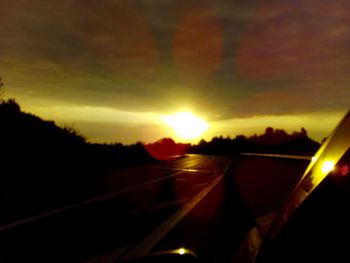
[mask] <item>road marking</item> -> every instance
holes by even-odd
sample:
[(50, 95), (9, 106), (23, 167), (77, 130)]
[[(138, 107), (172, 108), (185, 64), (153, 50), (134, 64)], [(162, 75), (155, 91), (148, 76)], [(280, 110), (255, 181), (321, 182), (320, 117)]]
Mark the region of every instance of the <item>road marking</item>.
[(173, 228), (187, 215), (188, 215), (199, 202), (221, 181), (230, 165), (231, 165), (231, 162), (228, 158), (228, 165), (225, 167), (224, 172), (219, 175), (207, 186), (199, 193), (189, 202), (185, 204), (182, 208), (165, 221), (155, 230), (136, 246), (127, 253), (122, 259), (130, 259), (147, 255), (150, 250)]
[(212, 183), (205, 188), (198, 194), (188, 203), (184, 205), (182, 209), (177, 212), (169, 218), (161, 225), (141, 242), (122, 258), (125, 259), (129, 259), (146, 255), (172, 228), (188, 214), (221, 180), (223, 178), (223, 174), (212, 181)]
[[(182, 171), (186, 172), (201, 173), (219, 173), (222, 171), (214, 170), (212, 169), (214, 168), (206, 168), (204, 167), (199, 169), (187, 168), (168, 167), (158, 166), (152, 166), (152, 168), (167, 170)], [(207, 158), (198, 162), (196, 159), (191, 161), (192, 163), (189, 165), (186, 166), (200, 166), (205, 163), (209, 163), (207, 162), (214, 158), (213, 156), (204, 156)], [(225, 159), (229, 161), (227, 162), (230, 163), (230, 161), (228, 158), (220, 156), (215, 158)], [(204, 155), (199, 155), (202, 156)]]
[(93, 204), (110, 199), (118, 195), (122, 194), (156, 183), (164, 180), (179, 174), (183, 173), (183, 171), (178, 171), (167, 176), (157, 179), (152, 180), (142, 184), (134, 186), (114, 192), (85, 201), (74, 204), (61, 208), (37, 215), (11, 223), (0, 226), (0, 232), (26, 224), (48, 217), (61, 213), (74, 209), (81, 207), (86, 206)]
[[(170, 168), (170, 170), (174, 170), (178, 172), (176, 172), (164, 177), (157, 179), (152, 180), (142, 184), (134, 186), (114, 192), (85, 201), (77, 203), (64, 207), (57, 209), (44, 213), (27, 218), (19, 220), (15, 222), (7, 224), (0, 226), (0, 232), (26, 224), (48, 217), (61, 213), (74, 209), (81, 207), (86, 206), (106, 200), (110, 199), (118, 195), (126, 193), (140, 188), (149, 186), (150, 185), (164, 180), (187, 171), (194, 172), (202, 172), (195, 169), (174, 169)], [(190, 160), (195, 163), (188, 166), (194, 165), (196, 166), (203, 163), (207, 161), (206, 159), (198, 162), (195, 158), (195, 160)], [(162, 168), (161, 166), (157, 168)]]
[(174, 206), (178, 206), (183, 205), (189, 201), (190, 201), (190, 198), (183, 198), (179, 200), (170, 201), (159, 204), (146, 209), (140, 209), (129, 211), (125, 213), (112, 215), (112, 220), (118, 220), (125, 219), (138, 214), (145, 213), (151, 213), (158, 210), (171, 207)]
[(312, 156), (304, 156), (292, 155), (274, 154), (269, 154), (251, 153), (240, 153), (240, 155), (248, 156), (252, 156), (269, 157), (279, 158), (290, 159), (308, 160), (310, 161), (312, 158)]
[(171, 167), (157, 166), (153, 166), (153, 167), (158, 169), (173, 170), (187, 171), (192, 172), (201, 172), (202, 170), (206, 170), (205, 168), (201, 169), (194, 169), (189, 167), (197, 167), (202, 165), (203, 164), (208, 162), (208, 158), (203, 159), (205, 160), (201, 159), (197, 160), (199, 159), (190, 160), (190, 162), (185, 165), (187, 166), (183, 168), (179, 168), (176, 166)]
[(159, 169), (168, 170), (181, 171), (185, 172), (202, 173), (208, 173), (208, 169), (198, 169), (182, 168), (173, 168), (161, 167), (160, 167), (155, 166), (151, 168), (155, 168)]
[(193, 189), (198, 188), (204, 187), (205, 186), (209, 184), (206, 182), (202, 183), (201, 183), (193, 186)]

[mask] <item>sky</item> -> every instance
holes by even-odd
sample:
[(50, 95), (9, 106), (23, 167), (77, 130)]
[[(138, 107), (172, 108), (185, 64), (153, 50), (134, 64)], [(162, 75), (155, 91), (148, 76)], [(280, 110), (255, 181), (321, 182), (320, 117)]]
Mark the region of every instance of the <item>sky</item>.
[(220, 135), (233, 137), (239, 134), (250, 135), (263, 132), (267, 126), (285, 129), (290, 132), (304, 127), (312, 138), (320, 141), (328, 135), (349, 108), (350, 92), (350, 2), (346, 0), (264, 0), (205, 0), (201, 1), (189, 0), (59, 0), (0, 0), (0, 75), (4, 83), (5, 96), (15, 98), (24, 110), (63, 125), (73, 126), (92, 142), (120, 142), (128, 144), (138, 141), (151, 142), (164, 137), (172, 137), (181, 140), (164, 121), (164, 117), (179, 112), (191, 112), (207, 122), (209, 127), (200, 137), (190, 140), (192, 142)]

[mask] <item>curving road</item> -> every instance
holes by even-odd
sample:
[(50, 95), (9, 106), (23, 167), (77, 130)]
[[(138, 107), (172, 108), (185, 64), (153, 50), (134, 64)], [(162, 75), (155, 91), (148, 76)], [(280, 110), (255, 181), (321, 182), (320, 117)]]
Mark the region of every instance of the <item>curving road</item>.
[(262, 216), (277, 210), (298, 181), (308, 163), (306, 160), (256, 156), (231, 156), (231, 158), (199, 155), (189, 155), (172, 161), (155, 163), (120, 170), (110, 171), (96, 190), (98, 194), (78, 202), (0, 225), (0, 262), (71, 262), (106, 263), (121, 259), (144, 255), (150, 252), (185, 247), (196, 251), (201, 257), (201, 262), (229, 262), (249, 228)]
[[(124, 253), (133, 255), (147, 252), (202, 200), (221, 179), (230, 162), (227, 158), (198, 155), (190, 155), (172, 161), (157, 163), (108, 172), (98, 190), (99, 195), (87, 200), (11, 222), (0, 226), (0, 256), (1, 262), (16, 262), (25, 260), (46, 261), (49, 257), (51, 262), (78, 262), (90, 259), (100, 255)], [(160, 226), (164, 226), (161, 232), (154, 240), (155, 233)], [(146, 241), (148, 236), (154, 236)]]

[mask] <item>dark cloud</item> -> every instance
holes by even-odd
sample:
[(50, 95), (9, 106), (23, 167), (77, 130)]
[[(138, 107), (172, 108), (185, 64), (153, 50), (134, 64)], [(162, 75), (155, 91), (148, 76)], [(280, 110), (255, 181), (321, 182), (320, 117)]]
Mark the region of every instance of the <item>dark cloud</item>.
[(350, 6), (347, 1), (318, 1), (314, 0), (298, 1), (210, 1), (181, 1), (159, 0), (152, 1), (76, 0), (48, 1), (2, 0), (0, 12), (0, 73), (11, 94), (21, 94), (85, 105), (106, 106), (123, 110), (164, 112), (171, 111), (183, 105), (192, 107), (212, 119), (228, 119), (239, 116), (288, 114), (321, 110), (340, 110), (348, 107), (350, 96), (350, 31)]

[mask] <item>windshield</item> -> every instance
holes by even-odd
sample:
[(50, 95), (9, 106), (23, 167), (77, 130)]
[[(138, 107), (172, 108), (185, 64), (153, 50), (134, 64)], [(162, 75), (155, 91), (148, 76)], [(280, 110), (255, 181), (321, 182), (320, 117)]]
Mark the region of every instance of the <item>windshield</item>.
[(348, 109), (350, 98), (350, 3), (344, 0), (236, 0), (59, 0), (0, 0), (0, 262), (46, 262), (48, 258), (55, 262), (112, 262), (172, 254), (174, 259), (183, 254), (204, 258), (209, 262), (229, 262), (250, 228), (257, 222), (263, 222), (267, 230), (276, 211), (283, 211), (271, 233), (277, 232), (299, 205), (337, 164), (340, 157), (349, 148), (349, 113), (333, 134), (329, 135)]

